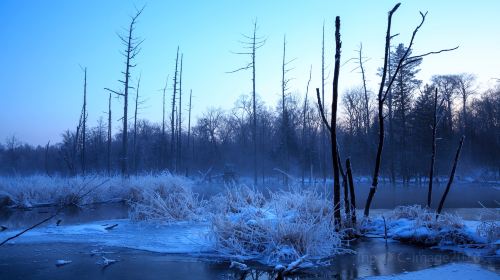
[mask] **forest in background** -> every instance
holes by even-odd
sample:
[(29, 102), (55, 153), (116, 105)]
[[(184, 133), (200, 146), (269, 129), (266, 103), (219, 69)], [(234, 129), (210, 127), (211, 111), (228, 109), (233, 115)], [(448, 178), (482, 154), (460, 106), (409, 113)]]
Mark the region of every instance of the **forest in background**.
[[(192, 93), (182, 89), (183, 56), (178, 47), (172, 80), (168, 78), (162, 93), (163, 113), (161, 122), (155, 123), (141, 118), (144, 100), (140, 87), (140, 76), (136, 77), (132, 74), (142, 41), (134, 32), (136, 20), (143, 11), (139, 9), (130, 22), (127, 32), (120, 36), (125, 60), (121, 90), (105, 88), (110, 95), (102, 101), (109, 103), (109, 112), (92, 127), (88, 124), (87, 91), (87, 68), (82, 68), (84, 73), (83, 102), (79, 121), (74, 128), (63, 131), (61, 143), (48, 143), (44, 146), (32, 146), (13, 136), (0, 145), (0, 173), (7, 175), (25, 175), (37, 173), (67, 176), (96, 173), (127, 175), (168, 171), (180, 175), (232, 173), (238, 176), (253, 176), (255, 182), (274, 176), (296, 176), (305, 179), (331, 178), (332, 162), (329, 157), (332, 153), (330, 135), (322, 120), (318, 104), (325, 108), (325, 114), (329, 119), (329, 108), (325, 104), (325, 92), (329, 92), (331, 79), (325, 76), (325, 51), (323, 26), (321, 90), (310, 85), (312, 68), (308, 82), (303, 91), (291, 91), (288, 87), (291, 60), (286, 55), (286, 36), (283, 41), (280, 101), (276, 104), (266, 104), (260, 100), (255, 88), (255, 62), (258, 58), (257, 50), (265, 45), (265, 39), (256, 35), (257, 25), (255, 21), (252, 35), (243, 37), (241, 54), (252, 58), (249, 64), (232, 72), (252, 70), (253, 91), (247, 95), (233, 96), (236, 100), (232, 109), (209, 108), (196, 120), (191, 118)], [(429, 81), (418, 80), (417, 76), (424, 56), (456, 48), (415, 56), (401, 43), (393, 46), (388, 54), (387, 73), (392, 79), (383, 87), (389, 89), (383, 106), (386, 139), (382, 154), (381, 176), (394, 181), (421, 180), (427, 176), (429, 161), (432, 155), (433, 122), (436, 115), (436, 155), (435, 172), (437, 176), (447, 174), (457, 144), (462, 135), (466, 137), (458, 174), (486, 180), (500, 178), (500, 83), (488, 89), (480, 88), (474, 73), (435, 74)], [(363, 64), (366, 60), (361, 44), (355, 61), (360, 75), (360, 83), (343, 93), (339, 101), (340, 114), (336, 135), (341, 158), (350, 158), (356, 175), (370, 176), (377, 149), (378, 128), (377, 99), (374, 90), (367, 86)], [(123, 112), (111, 112), (112, 97), (118, 97), (123, 103)], [(113, 127), (116, 119), (122, 123), (118, 129)]]

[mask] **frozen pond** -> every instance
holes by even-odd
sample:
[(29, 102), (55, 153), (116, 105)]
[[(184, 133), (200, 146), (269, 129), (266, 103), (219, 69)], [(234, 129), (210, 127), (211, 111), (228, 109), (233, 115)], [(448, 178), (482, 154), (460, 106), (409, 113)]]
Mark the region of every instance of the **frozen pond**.
[[(139, 279), (276, 279), (276, 273), (256, 263), (248, 263), (253, 268), (245, 273), (229, 268), (229, 261), (210, 257), (210, 253), (192, 253), (205, 250), (196, 239), (202, 237), (194, 235), (190, 236), (191, 232), (207, 232), (207, 224), (197, 224), (194, 231), (192, 225), (173, 225), (165, 229), (146, 224), (139, 226), (128, 221), (128, 206), (123, 203), (89, 205), (81, 208), (65, 208), (58, 218), (50, 221), (39, 228), (0, 248), (0, 279)], [(329, 265), (319, 268), (306, 270), (292, 279), (331, 279), (336, 278), (347, 279), (359, 277), (396, 274), (419, 270), (451, 263), (476, 263), (489, 270), (500, 273), (500, 261), (498, 257), (492, 258), (469, 257), (459, 253), (417, 247), (394, 242), (386, 242), (379, 238), (364, 238), (351, 244), (350, 249), (356, 250), (357, 254), (342, 255), (332, 258)], [(456, 213), (469, 221), (478, 219), (482, 211), (477, 200), (487, 206), (494, 206), (499, 189), (493, 184), (459, 184), (454, 185), (447, 201), (445, 211)], [(426, 199), (426, 185), (395, 186), (383, 184), (379, 189), (374, 201), (373, 215), (383, 213), (397, 205), (419, 203)], [(22, 229), (48, 216), (54, 209), (41, 207), (24, 210), (18, 209), (0, 212), (0, 224), (12, 229)], [(358, 206), (363, 206), (369, 184), (357, 183)], [(102, 256), (119, 261), (105, 268), (100, 264)], [(220, 186), (212, 187), (208, 186), (204, 190), (204, 196), (211, 196)], [(103, 227), (115, 223), (120, 224), (115, 230), (105, 231)], [(57, 260), (68, 260), (72, 263), (59, 267), (55, 266)], [(433, 200), (437, 201), (444, 187), (438, 186)], [(0, 233), (1, 239), (6, 237), (5, 233)], [(313, 186), (319, 190), (322, 186)]]
[[(146, 251), (78, 243), (45, 243), (37, 244), (22, 244), (8, 245), (0, 249), (0, 279), (146, 279), (275, 279), (276, 274), (257, 265), (246, 274), (229, 268), (229, 263), (215, 259), (197, 257), (181, 254), (175, 254), (155, 253)], [(422, 249), (393, 242), (387, 244), (381, 240), (361, 240), (352, 246), (359, 252), (354, 255), (344, 255), (331, 259), (331, 265), (315, 270), (305, 271), (292, 279), (350, 279), (360, 277), (380, 275), (389, 275), (414, 271), (455, 262), (478, 263), (484, 268), (499, 273), (500, 271), (498, 260), (491, 260), (467, 257), (457, 253), (449, 253), (436, 250)], [(104, 252), (105, 257), (119, 261), (105, 268), (98, 263), (102, 261), (100, 256), (91, 252)], [(72, 263), (58, 268), (55, 264), (58, 259), (71, 260)]]

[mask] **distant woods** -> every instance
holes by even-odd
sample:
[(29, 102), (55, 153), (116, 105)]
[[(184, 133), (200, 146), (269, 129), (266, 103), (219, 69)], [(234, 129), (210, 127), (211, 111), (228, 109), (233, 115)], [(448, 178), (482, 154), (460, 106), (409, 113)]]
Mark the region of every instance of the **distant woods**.
[[(470, 73), (436, 73), (428, 82), (417, 79), (421, 63), (427, 57), (412, 55), (411, 45), (395, 42), (399, 37), (390, 36), (386, 55), (387, 62), (381, 69), (382, 87), (375, 92), (366, 84), (365, 65), (369, 61), (363, 56), (361, 44), (355, 61), (360, 72), (359, 85), (337, 94), (339, 107), (325, 108), (325, 82), (334, 84), (333, 79), (325, 76), (324, 61), (335, 54), (335, 46), (326, 46), (317, 38), (323, 49), (316, 56), (323, 61), (320, 67), (310, 69), (310, 76), (321, 76), (322, 84), (317, 93), (321, 98), (320, 107), (315, 99), (307, 96), (309, 85), (297, 85), (303, 92), (289, 91), (288, 82), (293, 79), (288, 57), (301, 55), (287, 53), (286, 40), (276, 54), (283, 56), (281, 71), (276, 73), (276, 83), (281, 85), (281, 97), (277, 104), (266, 104), (259, 98), (255, 76), (258, 64), (265, 68), (266, 61), (257, 64), (258, 50), (265, 47), (265, 38), (258, 36), (256, 20), (250, 36), (245, 36), (240, 54), (250, 61), (234, 71), (251, 71), (252, 88), (250, 94), (234, 97), (236, 101), (232, 109), (209, 108), (197, 119), (191, 119), (192, 99), (205, 93), (188, 91), (189, 96), (184, 95), (186, 86), (182, 84), (183, 66), (186, 70), (190, 65), (183, 65), (183, 52), (177, 47), (174, 69), (165, 69), (166, 81), (158, 81), (162, 86), (162, 120), (157, 124), (141, 118), (141, 101), (150, 93), (140, 92), (140, 71), (135, 69), (142, 40), (137, 37), (135, 28), (142, 9), (131, 16), (126, 32), (120, 39), (123, 44), (124, 64), (115, 71), (123, 76), (117, 89), (108, 88), (102, 96), (102, 102), (109, 106), (106, 115), (93, 125), (88, 123), (87, 95), (87, 82), (91, 82), (92, 69), (83, 68), (83, 87), (81, 92), (83, 101), (78, 124), (63, 133), (61, 142), (36, 147), (25, 144), (14, 136), (7, 139), (0, 146), (0, 173), (9, 175), (39, 173), (73, 175), (89, 173), (128, 174), (168, 171), (184, 175), (218, 173), (233, 171), (242, 176), (251, 176), (257, 184), (271, 177), (279, 177), (287, 180), (291, 176), (304, 180), (324, 180), (332, 174), (334, 161), (326, 160), (330, 156), (351, 160), (353, 174), (374, 177), (374, 163), (379, 141), (381, 126), (385, 136), (378, 173), (382, 180), (407, 182), (429, 178), (429, 162), (432, 162), (431, 176), (435, 178), (449, 174), (451, 159), (455, 156), (456, 144), (465, 135), (457, 174), (500, 178), (500, 84), (479, 92), (475, 76)], [(336, 142), (331, 142), (332, 135), (320, 116), (318, 107), (324, 108), (324, 118), (336, 127), (335, 134)], [(123, 106), (123, 112), (111, 112), (111, 102), (120, 102)], [(112, 122), (118, 119), (122, 121), (118, 133), (112, 134)], [(332, 113), (338, 109), (337, 118), (332, 119)], [(132, 109), (128, 108), (130, 96), (133, 101)], [(365, 44), (381, 44), (382, 40)], [(338, 150), (330, 148), (338, 145)]]

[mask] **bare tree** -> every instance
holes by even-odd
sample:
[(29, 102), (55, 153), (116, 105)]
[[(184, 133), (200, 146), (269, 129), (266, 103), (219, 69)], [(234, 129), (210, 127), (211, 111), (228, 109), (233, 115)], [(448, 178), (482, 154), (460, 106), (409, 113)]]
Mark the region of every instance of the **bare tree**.
[(336, 45), (334, 74), (333, 83), (332, 102), (331, 109), (332, 111), (330, 124), (328, 124), (320, 96), (319, 92), (319, 88), (316, 89), (317, 93), (318, 104), (323, 122), (330, 132), (330, 134), (332, 149), (333, 174), (334, 178), (334, 214), (336, 229), (340, 231), (341, 225), (340, 198), (340, 179), (339, 160), (337, 141), (337, 112), (338, 90), (338, 80), (339, 76), (341, 44), (340, 33), (340, 17), (337, 15), (335, 23), (335, 37)]
[(112, 121), (111, 101), (111, 92), (109, 92), (108, 105), (108, 121), (107, 140), (107, 170), (108, 176), (111, 175), (111, 153), (112, 135), (112, 124), (111, 119)]
[(131, 17), (130, 23), (125, 36), (119, 34), (119, 37), (125, 47), (125, 50), (123, 54), (125, 58), (125, 71), (123, 72), (124, 76), (124, 80), (119, 80), (119, 82), (123, 84), (124, 87), (122, 92), (115, 91), (105, 87), (105, 89), (118, 95), (124, 97), (123, 115), (122, 142), (122, 147), (120, 159), (121, 165), (121, 172), (122, 176), (128, 177), (128, 124), (127, 126), (128, 118), (128, 98), (129, 90), (134, 88), (130, 86), (131, 70), (137, 65), (133, 63), (135, 58), (140, 52), (140, 46), (144, 40), (135, 37), (134, 33), (138, 17), (140, 16), (144, 9), (144, 6), (140, 10), (136, 10), (136, 14)]
[(177, 133), (178, 131), (177, 140), (177, 164), (179, 169), (183, 168), (181, 167), (182, 162), (182, 84), (183, 62), (183, 54), (181, 54), (180, 68), (179, 79), (179, 96), (178, 113), (177, 128), (178, 126)]
[(475, 80), (475, 76), (471, 74), (467, 73), (463, 73), (456, 76), (457, 78), (457, 83), (460, 90), (460, 94), (462, 99), (462, 134), (466, 135), (467, 125), (467, 102), (470, 96), (474, 94), (475, 94), (474, 85)]
[(308, 145), (305, 140), (309, 138), (310, 137), (306, 137), (307, 127), (307, 123), (308, 101), (308, 96), (309, 86), (311, 81), (312, 75), (312, 65), (311, 65), (309, 73), (309, 77), (306, 88), (306, 92), (304, 101), (303, 110), (303, 115), (302, 134), (302, 138), (303, 160), (302, 180), (302, 184), (304, 184), (305, 170), (306, 172), (307, 164), (307, 159), (311, 159), (307, 157)]
[(82, 174), (85, 175), (86, 171), (86, 157), (85, 159), (86, 151), (86, 133), (87, 115), (88, 117), (87, 110), (87, 103), (86, 105), (87, 99), (87, 69), (86, 67), (83, 69), (84, 73), (83, 99), (82, 112), (83, 117), (82, 120), (82, 143), (81, 158), (81, 162)]
[(365, 134), (368, 134), (370, 127), (370, 118), (369, 99), (368, 90), (366, 84), (366, 80), (364, 67), (363, 62), (364, 64), (364, 59), (362, 55), (362, 43), (360, 43), (360, 47), (358, 52), (359, 54), (358, 58), (358, 62), (362, 78), (363, 89), (364, 97), (364, 124)]
[[(284, 156), (283, 158), (284, 162), (284, 170), (287, 174), (289, 171), (289, 163), (290, 159), (289, 152), (289, 147), (288, 143), (289, 139), (289, 118), (287, 110), (287, 104), (286, 100), (287, 98), (288, 84), (290, 79), (286, 77), (287, 73), (292, 70), (287, 67), (293, 60), (287, 61), (286, 58), (286, 34), (283, 40), (283, 47), (282, 70), (281, 90), (282, 98), (282, 124), (281, 122), (282, 128), (282, 145)], [(288, 176), (284, 176), (286, 185), (288, 183)]]
[[(325, 25), (323, 21), (322, 34), (322, 48), (321, 71), (321, 88), (322, 106), (324, 110), (325, 108), (325, 51), (324, 53), (325, 45)], [(327, 153), (326, 140), (326, 124), (321, 125), (321, 145), (322, 151), (321, 155), (322, 155), (321, 161), (323, 177), (323, 183), (326, 183), (327, 172), (326, 171), (326, 157)]]
[(429, 175), (428, 195), (427, 198), (427, 207), (430, 207), (431, 203), (432, 195), (433, 180), (434, 170), (436, 151), (436, 141), (437, 119), (437, 107), (438, 91), (436, 87), (434, 96), (433, 117), (433, 122), (431, 126), (432, 130), (432, 146), (431, 161)]
[(451, 51), (457, 49), (458, 47), (450, 49), (444, 49), (439, 51), (426, 53), (425, 54), (409, 57), (408, 55), (413, 45), (414, 40), (417, 33), (423, 24), (425, 20), (427, 13), (420, 12), (421, 17), (421, 21), (418, 26), (414, 29), (413, 33), (405, 53), (400, 59), (396, 68), (389, 76), (387, 87), (386, 85), (388, 58), (390, 50), (390, 42), (393, 37), (391, 34), (391, 29), (392, 17), (401, 4), (398, 2), (388, 14), (388, 23), (386, 35), (384, 63), (381, 77), (381, 81), (377, 98), (378, 102), (379, 140), (376, 157), (372, 184), (365, 206), (364, 213), (365, 217), (369, 217), (369, 211), (373, 197), (376, 191), (378, 184), (378, 179), (380, 170), (382, 153), (384, 142), (384, 103), (391, 88), (391, 87), (395, 80), (399, 71), (405, 64), (412, 63), (419, 60), (423, 57), (431, 54), (435, 54), (447, 51)]
[[(188, 124), (187, 143), (187, 152), (189, 158), (190, 145), (191, 133), (191, 120), (192, 102), (192, 90), (190, 90), (189, 102), (188, 113)], [(188, 170), (186, 167), (186, 176), (188, 176)]]
[(178, 46), (177, 50), (174, 75), (173, 93), (172, 97), (171, 122), (171, 134), (170, 153), (172, 158), (171, 167), (173, 169), (175, 169), (176, 165), (175, 156), (175, 129), (176, 123), (175, 119), (176, 113), (176, 98), (177, 88), (178, 80), (177, 82), (178, 72), (178, 66), (179, 52), (179, 48)]
[(453, 165), (448, 182), (445, 191), (442, 196), (439, 205), (437, 209), (437, 213), (436, 218), (440, 215), (441, 212), (448, 193), (453, 182), (454, 177), (460, 154), (463, 144), (465, 137), (466, 136), (462, 136), (455, 156)]
[(255, 77), (256, 69), (256, 50), (260, 48), (264, 45), (266, 40), (262, 37), (257, 37), (257, 20), (254, 21), (253, 36), (242, 35), (246, 41), (240, 42), (243, 44), (243, 48), (249, 51), (235, 53), (235, 54), (246, 55), (250, 55), (251, 61), (246, 66), (236, 69), (228, 73), (233, 73), (238, 72), (244, 70), (252, 69), (252, 109), (253, 120), (252, 131), (253, 153), (254, 185), (257, 185), (257, 175), (258, 177), (257, 168), (257, 123), (256, 100), (256, 81)]
[(141, 76), (139, 76), (137, 83), (135, 101), (134, 120), (134, 124), (133, 145), (133, 160), (134, 172), (136, 175), (137, 171), (137, 119), (139, 107), (138, 107), (141, 103), (139, 100), (140, 96), (139, 95), (139, 90), (140, 86)]
[(165, 150), (166, 144), (165, 125), (166, 127), (165, 118), (165, 112), (166, 106), (165, 108), (166, 92), (168, 84), (169, 77), (167, 74), (165, 85), (162, 91), (162, 123), (161, 127), (160, 154), (161, 152), (160, 159), (160, 166), (161, 168), (165, 168), (166, 160)]

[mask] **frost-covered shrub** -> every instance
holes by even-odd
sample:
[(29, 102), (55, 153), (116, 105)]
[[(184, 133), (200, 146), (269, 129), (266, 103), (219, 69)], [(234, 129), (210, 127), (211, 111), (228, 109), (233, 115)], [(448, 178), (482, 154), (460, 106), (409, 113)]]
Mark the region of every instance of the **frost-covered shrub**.
[(484, 238), (485, 238), (488, 243), (492, 243), (496, 241), (500, 240), (500, 223), (498, 220), (494, 221), (489, 220), (491, 221), (482, 221), (478, 226), (476, 230), (478, 235)]
[(490, 209), (484, 208), (481, 214), (481, 223), (477, 227), (476, 231), (479, 236), (483, 238), (489, 243), (499, 243), (496, 241), (500, 240), (500, 209)]
[(260, 208), (264, 205), (265, 201), (264, 195), (259, 191), (253, 188), (249, 188), (248, 186), (244, 185), (239, 185), (231, 188), (227, 187), (224, 193), (215, 196), (211, 198), (207, 210), (211, 213), (219, 213), (223, 214), (236, 213), (240, 213), (241, 211), (245, 211), (249, 208)]
[(135, 186), (130, 188), (130, 197), (129, 202), (131, 206), (129, 213), (130, 218), (135, 221), (150, 220), (160, 220), (166, 222), (193, 220), (197, 220), (201, 219), (203, 203), (199, 196), (193, 192), (190, 181), (186, 179), (179, 179), (174, 176), (170, 176), (161, 181), (156, 181), (141, 187)]
[(191, 185), (191, 181), (183, 177), (166, 173), (158, 175), (151, 175), (131, 176), (125, 179), (120, 176), (107, 176), (95, 175), (68, 177), (37, 175), (22, 177), (0, 177), (0, 191), (3, 197), (9, 197), (9, 206), (26, 207), (49, 204), (56, 205), (83, 205), (96, 202), (123, 201), (129, 200), (134, 201), (138, 201), (143, 189), (151, 190), (161, 184)]
[[(229, 209), (237, 209), (237, 211), (215, 212), (212, 218), (212, 234), (217, 250), (224, 255), (245, 259), (254, 259), (269, 264), (289, 263), (303, 256), (311, 260), (324, 258), (349, 251), (342, 247), (342, 234), (335, 231), (331, 202), (316, 193), (303, 190), (296, 190), (289, 192), (282, 191), (271, 194), (269, 200), (263, 201), (263, 197), (259, 195), (257, 200), (243, 200), (247, 203), (235, 204), (240, 207), (229, 207)], [(230, 192), (218, 197), (219, 203), (225, 198), (231, 204), (242, 199), (234, 199), (234, 192)]]
[(388, 234), (394, 239), (409, 243), (412, 243), (426, 246), (445, 245), (467, 244), (475, 242), (475, 238), (467, 231), (462, 219), (458, 216), (447, 213), (443, 213), (436, 218), (436, 213), (428, 208), (423, 208), (417, 204), (413, 206), (398, 206), (388, 217)]

